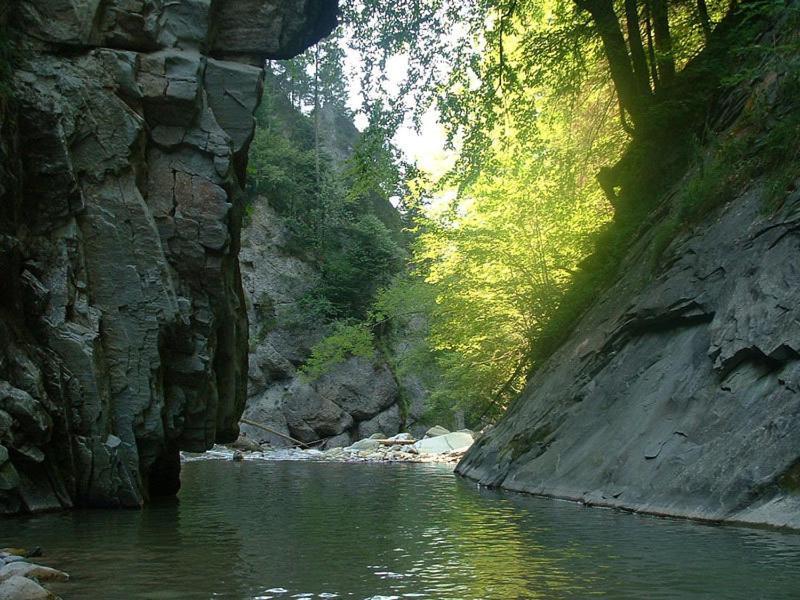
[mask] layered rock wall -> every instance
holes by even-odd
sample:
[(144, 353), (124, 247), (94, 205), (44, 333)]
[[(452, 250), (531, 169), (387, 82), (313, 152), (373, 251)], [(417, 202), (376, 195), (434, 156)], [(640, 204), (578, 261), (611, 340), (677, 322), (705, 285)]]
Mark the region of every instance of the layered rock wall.
[(201, 451), (217, 441), (235, 440), (246, 393), (248, 327), (237, 259), (242, 209), (241, 197), (254, 111), (260, 99), (263, 60), (293, 55), (329, 32), (335, 24), (336, 0), (192, 0), (181, 2), (154, 0), (20, 0), (9, 17), (18, 57), (12, 80), (13, 100), (2, 116), (0, 247), (0, 513), (84, 505), (138, 506), (151, 494), (173, 493), (178, 487), (178, 449)]

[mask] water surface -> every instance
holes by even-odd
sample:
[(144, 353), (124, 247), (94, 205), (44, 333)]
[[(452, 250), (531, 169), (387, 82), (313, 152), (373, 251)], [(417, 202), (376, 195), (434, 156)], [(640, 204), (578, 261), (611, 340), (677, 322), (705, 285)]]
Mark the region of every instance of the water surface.
[(456, 478), (447, 467), (413, 464), (352, 464), (250, 461), (200, 461), (184, 464), (183, 487), (178, 500), (155, 504), (142, 511), (79, 511), (0, 521), (0, 544), (41, 545), (47, 554), (43, 562), (71, 572), (74, 580), (55, 589), (66, 598), (119, 599), (375, 598), (492, 599), (629, 598), (800, 599), (800, 535), (769, 530), (711, 526), (581, 507), (575, 504), (477, 489), (474, 483)]

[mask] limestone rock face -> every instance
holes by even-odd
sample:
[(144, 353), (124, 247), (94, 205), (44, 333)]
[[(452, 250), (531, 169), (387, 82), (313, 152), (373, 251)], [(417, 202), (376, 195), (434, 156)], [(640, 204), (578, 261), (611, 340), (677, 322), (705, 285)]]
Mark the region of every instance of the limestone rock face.
[[(20, 0), (5, 26), (12, 32), (22, 57), (13, 74), (13, 105), (0, 104), (0, 272), (0, 512), (32, 511), (76, 505), (138, 506), (151, 494), (177, 490), (177, 450), (204, 450), (216, 441), (235, 441), (246, 395), (248, 328), (238, 262), (244, 170), (262, 83), (261, 61), (267, 57), (290, 56), (328, 33), (335, 23), (336, 1), (216, 0), (162, 1)], [(241, 22), (243, 6), (259, 18)], [(252, 36), (239, 35), (246, 23)]]
[[(657, 232), (647, 232), (630, 251), (617, 282), (594, 303), (565, 344), (535, 373), (522, 396), (494, 428), (478, 440), (460, 464), (457, 471), (486, 485), (659, 514), (800, 528), (800, 226), (800, 195), (796, 183), (785, 193), (779, 209), (764, 207), (763, 180), (747, 183), (701, 225), (677, 238), (666, 250), (660, 271), (652, 278), (647, 254)], [(782, 77), (771, 73), (761, 88), (748, 91), (774, 100), (776, 115), (797, 98), (782, 96), (775, 87)], [(756, 103), (744, 93), (740, 106)], [(798, 176), (796, 163), (790, 165), (792, 176)]]

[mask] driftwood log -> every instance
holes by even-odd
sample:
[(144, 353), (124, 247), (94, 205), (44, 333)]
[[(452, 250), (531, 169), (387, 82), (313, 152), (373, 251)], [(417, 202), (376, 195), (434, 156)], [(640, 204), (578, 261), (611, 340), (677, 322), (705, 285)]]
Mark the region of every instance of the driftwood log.
[(291, 441), (295, 444), (305, 448), (309, 448), (318, 443), (316, 442), (311, 444), (303, 442), (283, 433), (277, 431), (265, 425), (246, 418), (241, 418), (240, 422), (251, 426), (256, 427), (278, 436)]

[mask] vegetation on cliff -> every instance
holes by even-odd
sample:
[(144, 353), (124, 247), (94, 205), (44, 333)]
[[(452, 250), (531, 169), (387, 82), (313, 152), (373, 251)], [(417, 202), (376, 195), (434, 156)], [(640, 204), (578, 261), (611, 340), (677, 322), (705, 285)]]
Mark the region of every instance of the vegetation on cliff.
[[(393, 151), (377, 123), (360, 134), (352, 124), (352, 115), (345, 106), (341, 57), (334, 42), (327, 41), (298, 58), (270, 65), (264, 100), (257, 114), (258, 127), (251, 147), (248, 171), (252, 202), (263, 196), (282, 217), (290, 230), (289, 247), (296, 253), (316, 265), (321, 273), (320, 283), (298, 309), (298, 317), (307, 320), (321, 319), (325, 322), (363, 317), (377, 290), (388, 284), (392, 276), (402, 268), (405, 255), (400, 214), (392, 208), (391, 200), (403, 195), (401, 164), (393, 159)], [(373, 160), (387, 165), (378, 174), (372, 169)], [(361, 158), (368, 154), (372, 161)]]
[[(434, 363), (440, 376), (432, 391), (431, 408), (440, 422), (457, 409), (466, 410), (471, 425), (498, 417), (520, 393), (534, 369), (559, 346), (593, 298), (615, 278), (621, 257), (652, 215), (669, 184), (691, 164), (698, 165), (676, 212), (661, 224), (652, 251), (653, 265), (676, 232), (701, 219), (736, 178), (756, 176), (771, 160), (762, 154), (730, 164), (743, 140), (723, 142), (710, 159), (703, 149), (708, 108), (721, 89), (736, 84), (758, 60), (752, 24), (766, 14), (789, 10), (784, 2), (750, 2), (732, 6), (723, 1), (671, 2), (664, 0), (570, 0), (396, 3), (375, 0), (344, 3), (344, 32), (325, 49), (308, 54), (305, 67), (284, 67), (284, 77), (293, 80), (289, 97), (316, 110), (315, 73), (342, 74), (340, 69), (320, 68), (320, 56), (332, 57), (341, 64), (344, 43), (360, 55), (365, 113), (376, 117), (382, 145), (409, 114), (419, 122), (426, 110), (435, 106), (457, 159), (453, 168), (436, 181), (392, 156), (382, 164), (373, 147), (358, 166), (363, 177), (348, 181), (351, 190), (377, 173), (393, 182), (388, 194), (401, 209), (409, 236), (409, 255), (404, 272), (369, 244), (374, 234), (361, 236), (364, 263), (376, 265), (375, 272), (332, 268), (325, 298), (346, 309), (327, 313), (343, 321), (312, 356), (314, 374), (351, 353), (365, 352), (369, 338), (420, 314), (428, 325), (426, 338), (404, 361), (403, 369), (424, 369)], [(408, 65), (401, 85), (387, 81), (387, 63), (398, 55)], [(777, 197), (786, 188), (788, 175), (775, 173), (771, 188)], [(343, 261), (327, 259), (330, 265), (363, 264), (336, 249)], [(364, 213), (364, 206), (349, 204), (356, 212), (344, 213), (348, 224)], [(359, 239), (351, 224), (345, 239)], [(787, 140), (777, 140), (772, 148), (787, 148)], [(347, 302), (348, 289), (362, 302)], [(792, 125), (782, 128), (791, 138)], [(343, 107), (344, 89), (337, 89)]]

